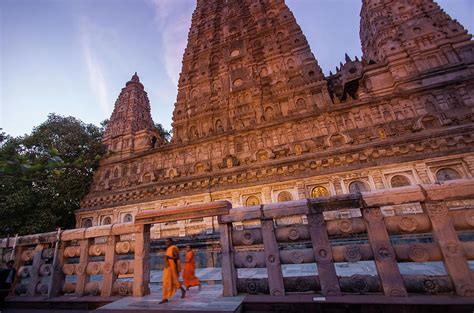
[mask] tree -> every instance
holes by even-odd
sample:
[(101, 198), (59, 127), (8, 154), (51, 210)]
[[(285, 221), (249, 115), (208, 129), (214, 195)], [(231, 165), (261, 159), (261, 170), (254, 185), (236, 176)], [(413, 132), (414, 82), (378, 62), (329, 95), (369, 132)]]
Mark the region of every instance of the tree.
[(80, 201), (88, 192), (94, 170), (98, 165), (99, 161), (105, 150), (101, 141), (103, 129), (91, 124), (86, 124), (72, 117), (66, 117), (50, 114), (45, 122), (35, 128), (31, 134), (21, 137), (15, 138), (2, 134), (0, 144), (0, 233), (10, 226), (12, 233), (24, 234), (51, 231), (58, 227), (69, 228), (74, 227), (74, 211), (79, 208)]
[(155, 128), (156, 128), (158, 132), (160, 137), (162, 138), (165, 143), (169, 143), (171, 139), (172, 135), (172, 131), (168, 130), (165, 129), (162, 124), (158, 123), (155, 123)]

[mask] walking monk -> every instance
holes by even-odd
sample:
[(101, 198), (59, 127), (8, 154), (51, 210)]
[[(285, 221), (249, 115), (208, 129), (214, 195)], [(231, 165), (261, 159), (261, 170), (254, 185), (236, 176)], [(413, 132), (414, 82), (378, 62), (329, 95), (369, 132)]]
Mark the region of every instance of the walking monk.
[(186, 254), (184, 268), (182, 273), (184, 286), (185, 286), (187, 291), (189, 288), (195, 286), (199, 286), (199, 289), (201, 289), (201, 285), (198, 279), (195, 275), (195, 266), (196, 268), (195, 261), (194, 252), (192, 251), (191, 246), (187, 245), (186, 248), (187, 253)]
[(163, 278), (163, 284), (162, 288), (163, 294), (163, 298), (159, 304), (168, 302), (171, 297), (175, 294), (178, 288), (181, 289), (181, 298), (185, 298), (185, 289), (181, 285), (179, 281), (180, 264), (179, 251), (177, 247), (173, 245), (172, 239), (168, 238), (165, 242), (166, 246), (166, 250), (164, 263)]

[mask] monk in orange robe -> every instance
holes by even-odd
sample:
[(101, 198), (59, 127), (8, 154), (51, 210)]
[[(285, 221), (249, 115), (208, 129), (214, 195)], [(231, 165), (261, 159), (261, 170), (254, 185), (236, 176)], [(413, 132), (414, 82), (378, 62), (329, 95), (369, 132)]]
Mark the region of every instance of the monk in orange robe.
[(196, 269), (194, 252), (192, 250), (191, 246), (187, 245), (186, 248), (187, 253), (186, 254), (184, 267), (182, 275), (183, 275), (183, 283), (187, 291), (191, 287), (195, 286), (199, 286), (199, 289), (201, 289), (201, 284), (198, 279), (195, 275), (195, 267)]
[(178, 288), (181, 289), (181, 297), (184, 298), (186, 293), (179, 280), (179, 274), (181, 267), (179, 255), (179, 251), (177, 247), (173, 245), (172, 239), (166, 239), (166, 250), (164, 264), (162, 292), (163, 290), (163, 299), (159, 302), (162, 303), (168, 302), (171, 297), (175, 294)]

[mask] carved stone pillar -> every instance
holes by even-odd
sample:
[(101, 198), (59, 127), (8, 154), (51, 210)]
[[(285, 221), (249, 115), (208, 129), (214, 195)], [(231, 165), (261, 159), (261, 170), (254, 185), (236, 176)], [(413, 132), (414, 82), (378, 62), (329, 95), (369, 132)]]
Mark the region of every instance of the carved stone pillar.
[(455, 229), (453, 220), (449, 213), (448, 207), (444, 204), (440, 203), (422, 203), (423, 210), (429, 217), (433, 230), (433, 236), (440, 249), (443, 256), (443, 262), (447, 272), (453, 281), (456, 292), (457, 295), (461, 296), (470, 297), (474, 296), (474, 283), (471, 271), (464, 251)]
[(423, 184), (429, 184), (431, 181), (428, 173), (429, 171), (425, 163), (418, 163), (416, 164), (415, 165), (415, 169)]
[(331, 176), (331, 181), (334, 187), (337, 196), (338, 195), (344, 194), (344, 192), (342, 186), (342, 182), (341, 178), (337, 176), (333, 176), (332, 178)]
[(186, 229), (185, 220), (181, 220), (176, 223), (178, 223), (179, 231), (179, 237), (185, 237), (186, 235)]
[(118, 276), (113, 271), (117, 257), (115, 251), (115, 247), (117, 240), (117, 236), (110, 234), (107, 239), (105, 250), (103, 270), (103, 276), (101, 292), (101, 297), (107, 297), (112, 296), (113, 288), (113, 284)]
[(464, 158), (464, 160), (466, 163), (469, 171), (472, 176), (474, 176), (474, 156), (470, 155)]
[(241, 207), (242, 205), (241, 199), (240, 197), (240, 193), (238, 192), (232, 192), (232, 203), (233, 207)]
[(370, 174), (372, 176), (374, 184), (375, 184), (376, 189), (385, 189), (385, 188), (382, 177), (382, 172), (379, 170), (373, 170), (375, 171), (371, 171)]
[(305, 185), (303, 183), (299, 182), (296, 184), (297, 192), (297, 199), (303, 199), (307, 198)]
[(135, 240), (134, 263), (133, 291), (133, 297), (142, 297), (150, 293), (149, 287), (150, 271), (149, 267), (150, 233), (150, 225), (141, 225), (139, 226), (135, 226)]
[(44, 259), (42, 259), (42, 252), (44, 248), (41, 244), (35, 247), (33, 254), (33, 260), (30, 270), (30, 274), (27, 292), (27, 296), (35, 296), (37, 292), (37, 286), (40, 281), (39, 269), (44, 263)]
[(269, 187), (263, 187), (262, 190), (262, 194), (263, 198), (262, 200), (264, 204), (272, 203), (271, 194), (271, 188)]

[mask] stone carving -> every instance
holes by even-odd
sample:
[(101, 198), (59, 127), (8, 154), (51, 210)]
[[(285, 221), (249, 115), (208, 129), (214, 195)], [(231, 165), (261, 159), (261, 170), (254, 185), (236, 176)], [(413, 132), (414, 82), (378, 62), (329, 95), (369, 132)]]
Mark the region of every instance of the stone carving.
[(299, 239), (300, 238), (300, 234), (299, 230), (295, 227), (293, 227), (289, 229), (288, 234), (288, 239), (295, 241)]
[(445, 254), (445, 257), (459, 257), (464, 255), (464, 252), (462, 247), (456, 242), (442, 242), (444, 243), (440, 246), (442, 250)]
[(64, 256), (67, 258), (78, 257), (80, 254), (80, 247), (78, 246), (68, 246), (70, 247), (66, 247), (64, 251)]
[(122, 261), (117, 261), (114, 265), (114, 273), (118, 275), (121, 275), (130, 274), (134, 272), (134, 263), (133, 261), (125, 260), (120, 260)]
[(65, 275), (74, 275), (74, 274), (76, 271), (76, 265), (74, 264), (64, 264), (62, 270)]
[(347, 234), (352, 232), (352, 224), (351, 220), (347, 219), (343, 220), (340, 220), (338, 223), (338, 227), (339, 229), (343, 234)]
[(435, 294), (437, 293), (439, 289), (439, 285), (438, 284), (435, 280), (429, 279), (425, 279), (422, 283), (422, 287), (425, 292), (431, 294)]
[(113, 265), (111, 263), (107, 262), (106, 261), (103, 265), (103, 272), (108, 274), (112, 272), (113, 270)]
[(247, 268), (253, 268), (257, 265), (257, 261), (255, 255), (253, 253), (249, 253), (242, 259), (244, 259), (244, 263)]
[(241, 240), (243, 244), (249, 246), (254, 244), (255, 240), (252, 232), (250, 231), (244, 231), (242, 234)]
[(45, 276), (49, 276), (51, 274), (52, 270), (52, 265), (50, 264), (42, 264), (39, 269), (39, 275), (44, 277)]
[(88, 252), (90, 256), (99, 256), (104, 254), (105, 252), (105, 245), (103, 244), (99, 244), (95, 245), (91, 245), (89, 248)]
[(294, 250), (291, 254), (291, 258), (293, 263), (296, 264), (300, 264), (304, 262), (304, 258), (303, 254), (299, 251), (298, 250)]
[(428, 205), (427, 208), (428, 213), (431, 218), (434, 219), (442, 219), (446, 217), (448, 213), (448, 210), (446, 206), (442, 205)]
[(364, 209), (364, 213), (363, 215), (365, 219), (369, 222), (374, 222), (381, 221), (383, 218), (380, 209)]
[(376, 260), (385, 262), (389, 261), (393, 261), (395, 256), (390, 248), (384, 246), (380, 246), (374, 248)]
[(44, 295), (46, 295), (48, 292), (48, 285), (44, 283), (39, 282), (36, 286), (35, 290), (37, 294)]
[(274, 255), (269, 255), (267, 258), (267, 262), (272, 265), (275, 264), (276, 264), (277, 259), (276, 258)]
[(247, 286), (247, 290), (250, 294), (254, 294), (258, 293), (258, 286), (256, 282), (248, 282)]
[(429, 252), (422, 246), (420, 245), (414, 244), (409, 247), (409, 249), (408, 254), (410, 259), (416, 262), (426, 262), (430, 260)]
[(364, 276), (356, 274), (350, 277), (350, 283), (351, 289), (355, 292), (360, 294), (364, 294), (368, 292), (369, 290), (369, 285)]
[(134, 246), (133, 242), (127, 241), (119, 241), (121, 242), (117, 242), (116, 245), (115, 250), (117, 254), (126, 254), (134, 252)]
[(403, 216), (399, 221), (398, 225), (401, 231), (408, 232), (413, 232), (417, 229), (418, 223), (414, 217), (412, 216)]
[(347, 246), (344, 253), (345, 258), (347, 261), (348, 262), (353, 262), (351, 263), (357, 262), (361, 260), (361, 253), (359, 247), (358, 247), (355, 245), (350, 245), (352, 246)]
[(326, 263), (332, 261), (329, 251), (324, 247), (320, 247), (320, 248), (315, 249), (315, 254), (316, 262), (319, 263)]
[(90, 262), (87, 264), (86, 271), (87, 275), (97, 275), (101, 273), (103, 267), (103, 263), (101, 262)]

